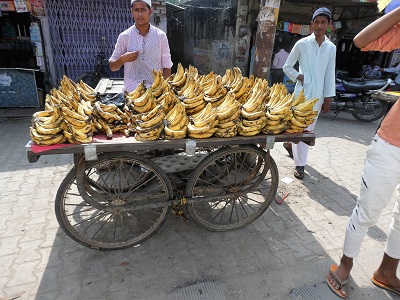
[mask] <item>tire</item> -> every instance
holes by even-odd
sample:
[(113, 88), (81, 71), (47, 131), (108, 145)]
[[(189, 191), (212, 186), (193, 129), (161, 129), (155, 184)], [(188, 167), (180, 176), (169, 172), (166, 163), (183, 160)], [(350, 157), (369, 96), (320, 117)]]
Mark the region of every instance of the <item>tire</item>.
[[(91, 197), (91, 201), (85, 201), (78, 189), (77, 172), (77, 167), (73, 168), (67, 175), (58, 189), (55, 202), (55, 212), (59, 225), (69, 237), (80, 244), (90, 248), (102, 250), (113, 250), (127, 248), (139, 244), (154, 234), (164, 223), (170, 210), (169, 200), (173, 197), (172, 185), (165, 172), (150, 160), (136, 155), (123, 153), (99, 155), (98, 160), (91, 162), (85, 162), (84, 173), (84, 186), (86, 193), (85, 197)], [(161, 202), (157, 207), (148, 207), (132, 209), (127, 206), (140, 202), (144, 204), (148, 203), (146, 199)], [(131, 175), (134, 167), (139, 174), (136, 178)], [(143, 180), (139, 177), (147, 179)]]
[[(186, 188), (185, 195), (188, 200), (199, 199), (199, 201), (188, 203), (185, 207), (187, 214), (199, 225), (211, 231), (225, 231), (239, 229), (253, 222), (263, 214), (272, 202), (278, 188), (279, 176), (276, 164), (271, 156), (267, 166), (267, 152), (253, 145), (242, 145), (236, 148), (222, 148), (212, 153), (202, 161), (196, 167), (188, 181)], [(201, 197), (214, 197), (214, 201), (201, 201)], [(232, 161), (232, 165), (217, 164), (225, 160)], [(212, 178), (206, 173), (216, 173), (216, 178)], [(217, 174), (227, 174), (223, 178)], [(228, 194), (234, 195), (232, 197), (226, 196)]]
[(79, 83), (81, 80), (90, 86), (91, 87), (95, 89), (100, 80), (100, 78), (93, 74), (89, 73), (86, 73), (78, 77), (77, 82)]
[(372, 98), (368, 95), (362, 97), (357, 99), (354, 103), (355, 108), (352, 114), (356, 119), (362, 122), (370, 122), (375, 121), (383, 117), (387, 110), (388, 106), (387, 102)]

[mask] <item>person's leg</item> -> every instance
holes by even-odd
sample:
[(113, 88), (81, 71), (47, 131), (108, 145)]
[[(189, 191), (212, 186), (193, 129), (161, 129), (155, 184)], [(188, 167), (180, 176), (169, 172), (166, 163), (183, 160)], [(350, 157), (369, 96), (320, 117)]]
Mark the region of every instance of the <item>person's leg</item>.
[[(369, 228), (376, 224), (382, 211), (387, 205), (391, 198), (394, 190), (400, 179), (400, 160), (395, 157), (400, 155), (400, 149), (385, 142), (375, 137), (367, 151), (367, 155), (364, 166), (359, 198), (346, 228), (345, 240), (343, 250), (343, 256), (337, 269), (335, 272), (335, 276), (329, 275), (328, 280), (331, 285), (339, 288), (338, 280), (343, 281), (348, 280), (353, 264), (353, 258), (358, 256), (362, 242)], [(400, 245), (396, 243), (394, 246), (398, 253), (400, 250)], [(399, 223), (400, 225), (400, 217), (397, 217)], [(341, 294), (346, 294), (344, 289)]]
[(374, 273), (374, 279), (381, 283), (388, 285), (392, 287), (400, 288), (400, 280), (396, 275), (399, 262), (400, 254), (400, 184), (398, 183), (396, 192), (397, 200), (396, 204), (394, 209), (392, 222), (389, 229), (388, 235), (387, 242), (384, 255), (381, 264), (378, 269)]
[[(302, 142), (300, 142), (297, 144), (292, 143), (292, 150), (294, 162), (296, 167), (294, 172), (294, 176), (299, 179), (302, 179), (304, 176), (304, 168), (307, 163), (308, 153), (309, 149), (309, 145), (306, 144)], [(306, 130), (310, 131), (314, 130), (316, 124), (316, 120), (306, 128)]]
[(374, 279), (380, 283), (400, 290), (400, 280), (397, 276), (397, 270), (399, 263), (399, 259), (393, 258), (384, 253), (384, 255), (381, 263), (378, 269), (374, 272), (373, 279)]

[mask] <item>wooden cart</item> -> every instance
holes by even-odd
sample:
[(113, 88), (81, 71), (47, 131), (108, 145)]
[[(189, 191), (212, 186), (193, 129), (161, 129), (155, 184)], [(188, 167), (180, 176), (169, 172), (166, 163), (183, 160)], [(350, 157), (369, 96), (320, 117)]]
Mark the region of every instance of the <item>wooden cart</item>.
[(38, 152), (38, 147), (30, 142), (25, 146), (29, 162), (36, 162), (41, 155), (73, 154), (75, 165), (63, 180), (58, 190), (55, 201), (55, 211), (58, 222), (67, 235), (80, 244), (94, 249), (109, 250), (125, 248), (139, 244), (152, 235), (162, 226), (172, 208), (177, 213), (188, 219), (186, 216), (205, 228), (215, 231), (224, 231), (237, 229), (248, 225), (262, 215), (272, 202), (278, 188), (279, 178), (277, 166), (270, 154), (275, 142), (305, 142), (313, 146), (315, 139), (315, 133), (300, 133), (302, 134), (258, 135), (253, 137), (213, 138), (201, 140), (184, 139), (180, 140), (163, 140), (139, 142), (132, 138), (124, 138), (97, 143), (66, 145)]

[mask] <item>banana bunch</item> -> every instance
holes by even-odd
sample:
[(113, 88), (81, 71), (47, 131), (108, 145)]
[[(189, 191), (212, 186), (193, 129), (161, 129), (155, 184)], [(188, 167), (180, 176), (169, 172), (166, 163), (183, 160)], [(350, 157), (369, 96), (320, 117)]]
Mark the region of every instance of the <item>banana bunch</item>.
[(156, 104), (160, 104), (163, 108), (164, 112), (167, 114), (176, 104), (179, 100), (177, 96), (171, 91), (168, 91), (163, 94), (157, 99), (156, 100)]
[(195, 81), (194, 77), (190, 77), (183, 89), (178, 93), (179, 97), (183, 104), (185, 108), (186, 114), (190, 116), (198, 114), (202, 110), (203, 110), (207, 103), (204, 100), (203, 88), (200, 84)]
[(164, 133), (163, 135), (165, 139), (181, 139), (186, 137), (187, 132), (187, 128), (189, 121), (189, 119), (185, 111), (185, 107), (179, 100), (172, 109), (167, 113), (165, 118), (166, 122), (164, 129)]
[(265, 126), (261, 129), (264, 134), (278, 134), (286, 130), (288, 126), (288, 121), (290, 113), (290, 106), (293, 100), (292, 95), (287, 93), (287, 89), (284, 85), (280, 83), (281, 84), (275, 84), (271, 87), (269, 99), (267, 103), (266, 119), (267, 119)]
[(66, 137), (63, 135), (61, 125), (63, 123), (63, 119), (61, 115), (60, 105), (54, 105), (51, 110), (40, 111), (33, 114), (32, 119), (32, 125), (30, 128), (30, 135), (31, 139), (35, 144), (40, 145), (50, 145), (62, 143), (66, 142)]
[(220, 75), (216, 75), (212, 77), (212, 79), (205, 82), (203, 86), (204, 88), (204, 100), (212, 105), (213, 108), (217, 107), (223, 102), (223, 98), (227, 95), (228, 89), (223, 85), (222, 81), (222, 77)]
[(218, 121), (217, 117), (216, 108), (212, 107), (211, 103), (208, 103), (204, 109), (195, 117), (191, 118), (190, 122), (187, 126), (188, 132), (188, 136), (192, 138), (200, 139), (207, 138), (211, 137), (218, 129)]
[(240, 103), (236, 100), (235, 95), (233, 91), (229, 91), (223, 102), (216, 109), (217, 118), (218, 122), (218, 129), (215, 133), (215, 136), (220, 137), (232, 137), (237, 135), (237, 125), (240, 115)]
[[(262, 128), (266, 125), (266, 104), (265, 102), (268, 96), (269, 91), (263, 87), (262, 81), (260, 81), (256, 84), (250, 97), (242, 106), (241, 113), (242, 117), (242, 121), (238, 125), (238, 131), (239, 135), (246, 136), (252, 136), (260, 133)], [(259, 88), (255, 87), (258, 86)]]
[(113, 103), (107, 104), (101, 103), (100, 101), (96, 101), (93, 105), (94, 127), (98, 131), (105, 133), (108, 139), (110, 139), (113, 137), (113, 133), (120, 132), (125, 133), (125, 130), (129, 128), (131, 123), (130, 116), (125, 112), (120, 109)]
[(303, 132), (308, 126), (314, 122), (315, 118), (318, 114), (318, 111), (313, 110), (313, 106), (320, 100), (318, 98), (314, 98), (300, 103), (296, 102), (298, 101), (293, 101), (294, 106), (291, 107), (291, 111), (289, 120), (288, 124), (290, 127), (285, 131), (292, 133), (299, 133)]
[(169, 84), (173, 87), (179, 89), (184, 86), (188, 78), (188, 74), (180, 63), (178, 63), (177, 69), (176, 73), (171, 75), (168, 79)]
[(78, 106), (78, 112), (65, 106), (61, 107), (61, 111), (64, 121), (60, 126), (63, 130), (64, 135), (70, 143), (88, 143), (92, 142), (93, 130), (93, 117), (85, 114), (82, 106)]
[(129, 102), (130, 106), (130, 110), (140, 114), (146, 113), (153, 109), (156, 105), (156, 100), (154, 96), (153, 95), (153, 91), (151, 87), (150, 86), (140, 97), (133, 99)]
[(136, 133), (135, 138), (140, 141), (149, 140), (155, 140), (159, 138), (162, 131), (164, 127), (164, 123), (165, 113), (162, 106), (159, 104), (152, 109), (148, 112), (144, 113), (140, 116), (140, 119), (136, 120), (136, 129), (135, 127)]
[(163, 78), (163, 74), (162, 70), (160, 70), (158, 71), (153, 69), (154, 82), (153, 83), (151, 87), (152, 89), (153, 96), (156, 98), (160, 97), (162, 94), (170, 90), (170, 87), (168, 81), (167, 81)]

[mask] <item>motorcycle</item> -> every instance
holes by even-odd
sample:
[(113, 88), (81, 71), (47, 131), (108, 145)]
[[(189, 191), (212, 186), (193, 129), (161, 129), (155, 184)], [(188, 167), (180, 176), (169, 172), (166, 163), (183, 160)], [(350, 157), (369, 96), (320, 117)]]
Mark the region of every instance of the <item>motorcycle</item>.
[(393, 81), (391, 78), (383, 79), (376, 79), (352, 78), (347, 79), (345, 74), (338, 72), (336, 78), (336, 95), (331, 104), (331, 108), (335, 113), (335, 117), (342, 111), (351, 113), (357, 120), (364, 122), (370, 122), (375, 121), (383, 117), (388, 108), (388, 102), (372, 98), (371, 95), (375, 92), (384, 90), (389, 88)]

